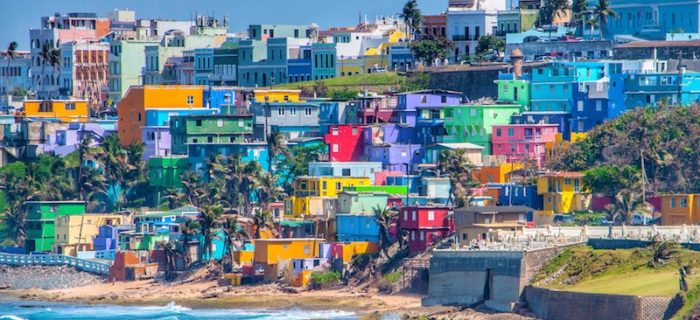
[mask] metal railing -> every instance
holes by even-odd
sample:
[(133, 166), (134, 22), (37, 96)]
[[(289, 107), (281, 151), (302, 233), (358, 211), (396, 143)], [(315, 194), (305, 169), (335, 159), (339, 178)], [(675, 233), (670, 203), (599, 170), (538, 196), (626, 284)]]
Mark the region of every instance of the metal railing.
[(76, 258), (75, 257), (53, 254), (30, 255), (22, 254), (14, 254), (0, 253), (0, 264), (15, 266), (27, 266), (31, 265), (54, 266), (67, 266), (72, 267), (78, 270), (96, 274), (107, 275), (109, 272), (110, 264)]

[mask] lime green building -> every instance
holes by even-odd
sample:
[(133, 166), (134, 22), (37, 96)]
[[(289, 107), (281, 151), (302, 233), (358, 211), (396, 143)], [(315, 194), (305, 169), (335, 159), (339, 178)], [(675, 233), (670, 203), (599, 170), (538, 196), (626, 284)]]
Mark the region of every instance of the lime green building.
[(523, 109), (523, 111), (529, 111), (530, 109), (531, 88), (529, 80), (521, 79), (512, 79), (502, 80), (500, 79), (495, 81), (498, 88), (498, 99), (499, 103), (514, 104), (520, 105)]
[(252, 116), (238, 115), (197, 115), (179, 116), (171, 117), (170, 124), (172, 151), (173, 154), (189, 154), (187, 149), (189, 144), (224, 144), (248, 142), (252, 141), (253, 131), (253, 120)]
[(371, 185), (369, 186), (358, 186), (346, 187), (342, 190), (347, 191), (352, 191), (361, 193), (372, 192), (381, 192), (386, 193), (392, 195), (404, 195), (408, 193), (408, 186), (402, 185)]
[(22, 204), (27, 216), (26, 221), (26, 237), (24, 245), (26, 253), (35, 252), (51, 252), (55, 239), (54, 219), (61, 216), (76, 215), (81, 215), (86, 213), (86, 204), (82, 201), (28, 201)]
[(189, 169), (188, 157), (184, 156), (169, 156), (167, 157), (151, 157), (148, 162), (149, 183), (153, 186), (160, 187), (164, 189), (171, 188), (182, 188), (181, 175)]

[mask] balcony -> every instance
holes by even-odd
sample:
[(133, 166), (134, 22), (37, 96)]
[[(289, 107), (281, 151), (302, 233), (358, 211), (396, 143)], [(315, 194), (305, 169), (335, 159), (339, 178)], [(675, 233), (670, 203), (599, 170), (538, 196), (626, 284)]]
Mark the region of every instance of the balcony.
[(468, 41), (472, 40), (472, 37), (469, 35), (453, 35), (452, 37), (452, 41)]

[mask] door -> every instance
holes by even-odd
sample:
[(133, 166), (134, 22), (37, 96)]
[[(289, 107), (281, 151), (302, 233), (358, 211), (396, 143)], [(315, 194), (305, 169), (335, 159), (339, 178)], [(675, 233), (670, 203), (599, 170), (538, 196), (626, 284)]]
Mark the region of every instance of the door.
[(517, 86), (512, 87), (514, 88), (513, 99), (514, 101), (518, 101), (518, 90)]

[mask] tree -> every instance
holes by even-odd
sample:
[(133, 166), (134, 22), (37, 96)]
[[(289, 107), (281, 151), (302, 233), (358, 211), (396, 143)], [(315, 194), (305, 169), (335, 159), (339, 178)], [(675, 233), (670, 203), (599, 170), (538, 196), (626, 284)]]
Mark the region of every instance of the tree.
[(193, 206), (198, 207), (200, 206), (200, 200), (204, 192), (203, 188), (203, 184), (200, 177), (197, 173), (190, 171), (186, 171), (180, 176), (183, 187), (185, 198), (188, 203)]
[(643, 199), (642, 195), (630, 189), (621, 189), (614, 197), (612, 203), (605, 207), (608, 212), (608, 219), (615, 223), (623, 223), (631, 221), (634, 214), (637, 213), (641, 213), (646, 214), (651, 212), (648, 204)]
[(310, 162), (315, 162), (321, 160), (326, 153), (327, 155), (327, 146), (323, 144), (308, 146), (298, 146), (291, 149), (290, 156), (284, 159), (280, 163), (280, 167), (278, 171), (283, 173), (282, 180), (282, 184), (285, 192), (288, 194), (292, 194), (292, 182), (296, 177), (308, 174), (308, 167)]
[(450, 49), (454, 48), (454, 43), (451, 41), (443, 37), (426, 37), (418, 41), (411, 43), (411, 50), (416, 59), (430, 66), (434, 64), (435, 60), (443, 60), (447, 58)]
[(274, 223), (272, 218), (272, 214), (267, 210), (258, 210), (253, 217), (253, 222), (256, 228), (255, 233), (255, 238), (259, 239), (261, 236), (261, 230), (267, 229), (271, 231), (275, 234), (276, 233)]
[[(8, 70), (12, 61), (16, 56), (18, 46), (18, 42), (12, 41), (8, 46), (6, 53), (8, 58), (7, 62)], [(9, 88), (9, 81), (7, 81), (8, 78), (9, 80), (9, 74), (6, 74), (6, 82), (5, 80), (6, 86), (6, 92), (3, 92), (3, 94), (8, 94), (11, 90), (11, 88)]]
[(590, 31), (589, 35), (592, 36), (594, 31), (595, 27), (598, 26), (598, 22), (596, 19), (592, 18), (586, 21), (586, 25), (589, 27)]
[(278, 132), (270, 134), (267, 139), (268, 147), (268, 170), (270, 175), (274, 174), (276, 167), (276, 165), (280, 159), (284, 159), (290, 157), (291, 155), (290, 151), (286, 144), (286, 140), (283, 134)]
[(601, 39), (605, 39), (605, 35), (607, 32), (607, 26), (608, 18), (617, 18), (618, 15), (610, 6), (609, 0), (599, 0), (598, 4), (594, 7), (594, 14), (598, 17), (601, 33)]
[(202, 236), (204, 244), (204, 252), (208, 254), (207, 257), (210, 262), (213, 258), (213, 250), (212, 246), (213, 240), (217, 238), (216, 229), (219, 227), (220, 219), (223, 213), (223, 208), (219, 205), (212, 205), (208, 204), (201, 207), (199, 216), (200, 232)]
[(188, 219), (185, 223), (181, 223), (180, 227), (183, 240), (185, 266), (188, 268), (191, 262), (190, 259), (190, 250), (189, 252), (190, 247), (189, 245), (192, 239), (198, 232), (201, 227), (198, 221), (193, 219)]
[(611, 197), (615, 196), (619, 191), (626, 188), (637, 191), (641, 189), (640, 184), (641, 180), (639, 170), (635, 167), (627, 165), (625, 166), (612, 166), (605, 165), (592, 168), (584, 172), (583, 185), (594, 193), (601, 193)]
[(238, 221), (238, 217), (231, 217), (224, 220), (223, 227), (224, 239), (227, 256), (230, 261), (231, 267), (233, 268), (235, 260), (234, 257), (234, 252), (239, 251), (243, 246), (243, 241), (246, 239), (250, 239), (250, 237), (245, 230), (242, 224)]
[(160, 246), (163, 251), (166, 262), (166, 268), (165, 273), (167, 279), (171, 279), (176, 271), (177, 259), (181, 254), (177, 251), (177, 241), (173, 240), (169, 240), (171, 241), (166, 241), (160, 242)]
[[(55, 70), (60, 69), (61, 63), (61, 56), (60, 49), (54, 48), (52, 43), (46, 42), (42, 47), (42, 49), (39, 55), (41, 59), (42, 63), (42, 70), (40, 75), (40, 79), (39, 83), (42, 85), (44, 90), (46, 89), (46, 85), (48, 85), (48, 76), (44, 75), (45, 67), (50, 66)], [(52, 76), (52, 82), (54, 79)]]
[(498, 54), (499, 54), (505, 51), (505, 40), (500, 37), (493, 35), (485, 35), (487, 36), (480, 37), (476, 49), (476, 54), (478, 55), (485, 54), (491, 51), (493, 51)]
[(477, 185), (473, 178), (472, 171), (475, 167), (470, 163), (465, 149), (458, 150), (446, 150), (441, 152), (438, 161), (438, 169), (441, 174), (447, 175), (450, 181), (450, 190), (449, 199), (453, 201), (455, 207), (461, 207), (468, 206), (472, 195), (472, 189)]
[(313, 94), (318, 97), (327, 97), (328, 93), (328, 89), (329, 90), (327, 86), (324, 82), (319, 80), (315, 82), (312, 88)]
[(587, 11), (587, 0), (573, 0), (571, 8), (573, 16), (572, 21), (575, 27), (576, 27), (576, 31), (579, 36), (583, 36), (584, 23), (585, 15)]
[(165, 196), (163, 197), (168, 203), (168, 209), (172, 210), (182, 206), (184, 203), (186, 196), (180, 189), (176, 188), (169, 188), (165, 190)]
[(402, 12), (400, 16), (403, 20), (406, 27), (409, 35), (409, 39), (413, 39), (418, 32), (420, 32), (420, 28), (422, 21), (422, 17), (420, 9), (418, 7), (417, 0), (408, 0), (403, 7)]
[(272, 202), (278, 201), (280, 197), (280, 191), (275, 182), (276, 176), (267, 173), (263, 174), (259, 177), (258, 186), (256, 190), (259, 203), (259, 206), (264, 210), (269, 210), (269, 204)]
[[(540, 25), (549, 25), (552, 27), (556, 18), (562, 19), (566, 17), (567, 10), (571, 9), (570, 0), (545, 0), (544, 5), (540, 8), (539, 17)], [(551, 39), (552, 28), (549, 28), (549, 36)]]
[(118, 213), (121, 211), (123, 206), (126, 202), (124, 187), (125, 177), (127, 169), (127, 152), (120, 144), (119, 139), (117, 135), (110, 135), (105, 138), (100, 145), (100, 146), (97, 156), (103, 168), (104, 175), (111, 189), (111, 196), (115, 197), (115, 201)]
[(378, 205), (373, 209), (374, 219), (377, 224), (379, 228), (379, 241), (380, 251), (388, 258), (387, 250), (390, 243), (389, 236), (388, 232), (398, 215), (398, 212), (392, 208), (386, 207), (387, 206), (382, 207)]

